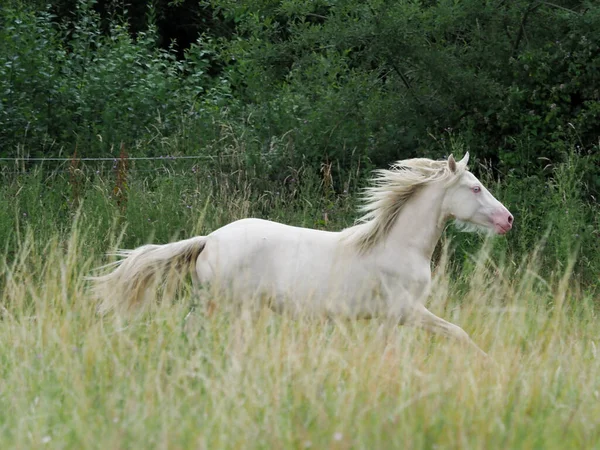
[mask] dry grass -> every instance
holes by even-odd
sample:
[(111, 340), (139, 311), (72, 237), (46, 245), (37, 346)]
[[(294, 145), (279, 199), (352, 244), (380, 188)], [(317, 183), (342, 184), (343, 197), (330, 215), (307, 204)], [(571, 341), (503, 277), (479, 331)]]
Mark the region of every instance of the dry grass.
[(23, 237), (20, 253), (5, 264), (0, 327), (0, 448), (201, 448), (214, 449), (237, 448), (426, 448), (537, 449), (600, 448), (600, 367), (598, 333), (594, 301), (572, 287), (568, 277), (544, 281), (536, 277), (532, 263), (512, 272), (491, 270), (483, 257), (460, 300), (458, 284), (442, 270), (438, 271), (431, 310), (465, 328), (498, 364), (490, 367), (457, 344), (414, 329), (388, 326), (381, 321), (318, 321), (277, 315), (267, 310), (237, 310), (209, 289), (202, 294), (217, 305), (207, 313), (184, 289), (174, 302), (164, 301), (130, 323), (97, 316), (83, 279), (99, 258), (81, 253), (81, 237), (74, 232), (69, 243), (49, 242), (43, 248), (30, 237)]

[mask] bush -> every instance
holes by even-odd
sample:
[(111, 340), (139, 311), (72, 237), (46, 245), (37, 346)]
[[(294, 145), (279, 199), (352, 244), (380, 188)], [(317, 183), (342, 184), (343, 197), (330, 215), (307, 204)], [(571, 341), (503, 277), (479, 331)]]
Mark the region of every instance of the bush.
[[(149, 143), (165, 135), (173, 135), (179, 128), (181, 115), (185, 113), (191, 103), (189, 79), (184, 86), (182, 65), (171, 52), (158, 49), (156, 45), (157, 35), (153, 26), (138, 34), (136, 40), (130, 36), (126, 24), (112, 21), (107, 34), (102, 33), (100, 16), (92, 9), (93, 1), (81, 0), (78, 5), (74, 22), (58, 24), (48, 12), (36, 13), (23, 8), (4, 8), (1, 14), (0, 42), (7, 43), (0, 49), (0, 90), (3, 94), (0, 106), (0, 144), (4, 150), (3, 156), (14, 156), (19, 144), (27, 143), (26, 147), (47, 155), (61, 151), (72, 152), (76, 149), (86, 156), (102, 155), (123, 141), (130, 147), (138, 146), (143, 154), (153, 154), (159, 146)], [(197, 76), (192, 80), (197, 86), (203, 79)]]
[[(219, 14), (237, 24), (235, 35), (205, 44), (213, 50), (239, 101), (237, 123), (247, 120), (253, 136), (266, 147), (273, 135), (287, 135), (295, 147), (282, 166), (308, 160), (314, 167), (331, 159), (346, 168), (365, 157), (378, 167), (392, 160), (418, 155), (442, 157), (440, 143), (449, 129), (470, 148), (505, 173), (512, 169), (524, 177), (541, 173), (548, 160), (554, 164), (561, 162), (573, 139), (575, 127), (582, 152), (597, 150), (600, 68), (600, 37), (592, 31), (600, 26), (600, 6), (580, 1), (552, 3), (540, 2), (392, 2), (243, 2), (215, 0)], [(600, 175), (596, 170), (587, 186), (598, 195)]]

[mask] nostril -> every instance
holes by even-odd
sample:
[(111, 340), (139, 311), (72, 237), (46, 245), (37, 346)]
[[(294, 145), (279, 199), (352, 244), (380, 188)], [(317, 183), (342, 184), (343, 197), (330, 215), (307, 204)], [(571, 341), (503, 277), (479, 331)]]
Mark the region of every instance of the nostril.
[(509, 215), (508, 218), (508, 223), (511, 224), (513, 223), (513, 219), (514, 219), (512, 215)]

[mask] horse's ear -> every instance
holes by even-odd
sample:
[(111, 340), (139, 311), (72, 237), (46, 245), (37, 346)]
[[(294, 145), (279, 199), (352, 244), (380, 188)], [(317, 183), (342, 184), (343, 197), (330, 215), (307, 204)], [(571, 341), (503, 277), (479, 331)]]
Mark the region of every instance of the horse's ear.
[(458, 164), (459, 164), (464, 167), (466, 167), (468, 163), (469, 159), (470, 156), (468, 151), (467, 151), (462, 159)]
[(456, 172), (457, 167), (456, 162), (453, 156), (454, 155), (450, 155), (448, 159), (448, 166), (451, 172), (454, 173)]

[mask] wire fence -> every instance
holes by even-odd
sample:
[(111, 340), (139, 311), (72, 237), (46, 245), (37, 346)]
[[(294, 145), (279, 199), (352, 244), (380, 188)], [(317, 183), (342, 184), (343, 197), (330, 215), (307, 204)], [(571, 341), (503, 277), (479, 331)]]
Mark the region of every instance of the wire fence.
[[(52, 173), (71, 173), (75, 170), (100, 173), (118, 170), (123, 164), (127, 164), (126, 172), (155, 173), (172, 168), (171, 164), (179, 161), (192, 162), (206, 162), (217, 163), (241, 156), (234, 154), (221, 154), (217, 155), (188, 155), (174, 156), (170, 155), (162, 156), (131, 157), (122, 155), (106, 157), (0, 157), (0, 175), (15, 175), (22, 174), (37, 166), (42, 166), (46, 163), (59, 163), (52, 169)], [(154, 166), (150, 168), (143, 165), (147, 162)], [(191, 166), (190, 171), (195, 172), (196, 166)], [(107, 168), (106, 163), (113, 164)], [(162, 163), (157, 167), (154, 163)]]
[[(107, 161), (116, 162), (122, 159), (118, 156), (112, 157), (62, 157), (64, 158), (52, 157), (48, 158), (42, 157), (1, 157), (0, 161), (23, 162), (32, 162), (57, 161), (61, 162), (82, 161)], [(208, 160), (213, 160), (222, 157), (232, 157), (237, 155), (202, 155), (180, 156), (168, 156), (146, 157), (126, 157), (126, 161), (139, 161), (158, 160), (162, 161), (183, 160), (187, 160), (194, 159), (199, 160), (203, 159)]]
[[(89, 182), (100, 180), (107, 182), (110, 189), (109, 196), (123, 211), (126, 207), (129, 198), (128, 177), (140, 173), (149, 174), (137, 177), (147, 179), (165, 176), (175, 176), (193, 179), (206, 175), (205, 170), (215, 171), (226, 176), (234, 175), (239, 171), (231, 169), (239, 162), (239, 154), (160, 156), (129, 157), (123, 150), (119, 156), (111, 157), (79, 157), (75, 155), (71, 157), (0, 157), (0, 178), (3, 184), (10, 184), (24, 176), (43, 174), (45, 186), (52, 190), (55, 181), (59, 181), (61, 187), (66, 187), (60, 180), (67, 182), (70, 187), (65, 192), (73, 205), (78, 205)], [(209, 183), (218, 182), (217, 177), (213, 178), (208, 174)], [(177, 165), (177, 162), (187, 163), (185, 166)], [(51, 163), (49, 167), (43, 167), (46, 162)]]

